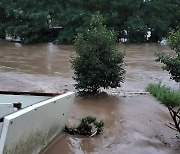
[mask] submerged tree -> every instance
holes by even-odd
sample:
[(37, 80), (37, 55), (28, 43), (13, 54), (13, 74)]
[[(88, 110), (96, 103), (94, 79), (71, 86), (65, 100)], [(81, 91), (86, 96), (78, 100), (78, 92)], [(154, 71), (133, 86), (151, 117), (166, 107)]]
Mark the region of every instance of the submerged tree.
[(72, 60), (72, 66), (74, 70), (74, 74), (75, 74), (74, 78), (77, 82), (74, 87), (81, 92), (93, 93), (97, 93), (101, 87), (106, 88), (110, 88), (108, 87), (115, 88), (119, 86), (121, 81), (122, 83), (124, 79), (123, 75), (125, 72), (123, 68), (123, 60), (124, 56), (123, 53), (118, 51), (116, 47), (116, 33), (113, 31), (107, 29), (103, 24), (103, 17), (98, 13), (93, 15), (91, 21), (90, 27), (83, 33), (78, 35), (75, 40), (75, 45), (77, 57)]

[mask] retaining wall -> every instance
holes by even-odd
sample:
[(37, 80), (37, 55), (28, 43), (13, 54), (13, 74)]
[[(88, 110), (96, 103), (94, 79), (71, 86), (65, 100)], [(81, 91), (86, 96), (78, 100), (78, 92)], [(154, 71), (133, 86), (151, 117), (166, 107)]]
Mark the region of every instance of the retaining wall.
[(69, 92), (69, 93), (57, 96), (41, 102), (20, 110), (9, 115), (4, 117), (0, 141), (0, 154), (38, 154), (56, 135), (62, 131), (65, 125), (67, 118), (70, 106), (74, 99), (75, 94), (73, 92)]

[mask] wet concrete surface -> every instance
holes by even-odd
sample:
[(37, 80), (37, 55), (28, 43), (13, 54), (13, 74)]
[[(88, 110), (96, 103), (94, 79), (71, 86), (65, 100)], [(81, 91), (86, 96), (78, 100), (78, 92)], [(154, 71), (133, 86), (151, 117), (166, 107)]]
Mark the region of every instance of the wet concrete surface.
[[(164, 125), (172, 120), (171, 119), (168, 112), (164, 106), (159, 104), (155, 99), (150, 96), (135, 96), (131, 97), (110, 98), (94, 99), (83, 99), (77, 98), (70, 111), (68, 122), (75, 125), (83, 116), (90, 115), (97, 116), (98, 119), (103, 119), (105, 122), (105, 128), (103, 134), (96, 137), (92, 138), (62, 134), (58, 141), (47, 147), (45, 154), (57, 154), (61, 153), (66, 154), (97, 153), (110, 154), (108, 153), (117, 154), (121, 153), (125, 154), (180, 154), (180, 141), (170, 138), (175, 137), (176, 132)], [(73, 46), (61, 45), (59, 46), (48, 43), (24, 46), (17, 43), (13, 43), (0, 41), (0, 90), (11, 91), (52, 92), (57, 92), (61, 93), (74, 90), (73, 84), (76, 82), (72, 79), (73, 73), (69, 60), (75, 55)], [(119, 49), (126, 51), (125, 61), (126, 65), (125, 68), (126, 70), (125, 81), (120, 88), (107, 90), (108, 93), (118, 95), (122, 92), (140, 92), (145, 91), (145, 87), (150, 83), (158, 83), (159, 81), (173, 88), (178, 88), (175, 82), (169, 79), (168, 73), (162, 70), (161, 64), (154, 61), (155, 59), (154, 52), (158, 51), (162, 51), (167, 53), (171, 52), (168, 47), (157, 44), (144, 44), (140, 45), (118, 45)]]

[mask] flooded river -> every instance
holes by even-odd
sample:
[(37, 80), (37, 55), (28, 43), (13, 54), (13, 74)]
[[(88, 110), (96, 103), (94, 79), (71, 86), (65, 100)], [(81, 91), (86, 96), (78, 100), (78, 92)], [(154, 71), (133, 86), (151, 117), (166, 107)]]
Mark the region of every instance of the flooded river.
[[(105, 123), (105, 128), (103, 134), (93, 138), (89, 138), (76, 136), (71, 136), (63, 133), (53, 144), (47, 146), (47, 147), (43, 153), (48, 154), (90, 154), (88, 153), (118, 154), (180, 154), (180, 143), (175, 139), (173, 139), (177, 133), (165, 126), (171, 119), (166, 108), (161, 105), (150, 96), (134, 96), (132, 97), (121, 97), (119, 98), (111, 97), (95, 99), (83, 99), (77, 98), (73, 104), (69, 114), (68, 123), (75, 124), (85, 115), (92, 115), (97, 116), (98, 119), (104, 119)], [(54, 92), (59, 92), (61, 93), (74, 90), (73, 84), (76, 82), (72, 79), (73, 73), (69, 60), (75, 55), (73, 46), (67, 45), (62, 45), (58, 46), (51, 43), (38, 44), (25, 46), (18, 43), (13, 43), (0, 41), (0, 90), (11, 91)], [(170, 79), (168, 73), (162, 70), (160, 63), (156, 63), (154, 53), (162, 51), (167, 53), (171, 52), (168, 47), (157, 44), (127, 45), (118, 44), (118, 48), (121, 50), (126, 52), (125, 61), (126, 65), (125, 68), (126, 70), (125, 81), (120, 88), (107, 90), (110, 93), (132, 92), (145, 91), (146, 86), (150, 83), (156, 83), (161, 82), (173, 88), (177, 88), (176, 83)]]
[[(67, 46), (62, 45), (58, 46), (51, 43), (31, 45), (22, 45), (18, 43), (13, 43), (0, 41), (0, 70), (1, 74), (0, 79), (1, 90), (33, 91), (60, 92), (68, 90), (74, 90), (72, 85), (74, 82), (72, 79), (73, 74), (73, 70), (71, 69), (71, 65), (69, 61), (74, 54), (74, 47), (69, 45)], [(161, 64), (154, 61), (155, 59), (154, 53), (160, 51), (166, 52), (170, 52), (166, 46), (162, 46), (158, 44), (145, 44), (141, 45), (118, 45), (119, 49), (126, 52), (125, 61), (126, 76), (125, 81), (121, 88), (116, 89), (116, 91), (144, 91), (144, 90), (148, 83), (161, 81), (167, 85), (172, 87), (176, 86), (174, 82), (170, 81), (168, 73), (164, 71), (162, 71)]]

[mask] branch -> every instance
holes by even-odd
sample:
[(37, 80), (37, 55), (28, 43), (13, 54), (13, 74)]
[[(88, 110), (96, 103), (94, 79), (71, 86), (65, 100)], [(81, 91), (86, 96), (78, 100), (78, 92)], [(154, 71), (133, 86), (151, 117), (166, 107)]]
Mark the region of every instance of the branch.
[(166, 124), (165, 123), (166, 126), (173, 130), (178, 131), (177, 129), (170, 126)]
[(180, 107), (177, 112), (178, 115), (180, 111)]

